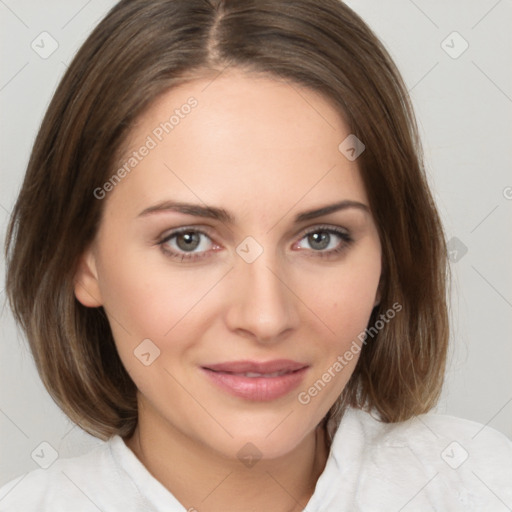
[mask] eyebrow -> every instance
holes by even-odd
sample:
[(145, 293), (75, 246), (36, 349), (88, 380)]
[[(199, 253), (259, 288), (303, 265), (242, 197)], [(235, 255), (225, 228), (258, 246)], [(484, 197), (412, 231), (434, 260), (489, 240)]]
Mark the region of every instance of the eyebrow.
[(343, 201), (329, 205), (316, 209), (311, 210), (298, 214), (295, 218), (295, 222), (298, 223), (310, 220), (315, 218), (333, 213), (342, 210), (353, 208), (359, 209), (364, 211), (370, 214), (370, 208), (365, 204), (357, 201), (349, 200), (343, 200)]
[(233, 223), (235, 218), (224, 209), (210, 206), (204, 206), (197, 204), (169, 201), (164, 201), (147, 208), (140, 213), (137, 217), (142, 217), (157, 213), (175, 212), (195, 216), (213, 219), (226, 223)]
[[(164, 201), (144, 209), (137, 217), (145, 217), (153, 214), (170, 212), (174, 212), (216, 220), (228, 224), (234, 224), (235, 219), (234, 216), (224, 209), (210, 206), (188, 203), (172, 201)], [(303, 212), (295, 216), (295, 223), (299, 223), (310, 220), (342, 210), (353, 208), (369, 213), (370, 209), (366, 204), (352, 200), (344, 200), (339, 202)]]

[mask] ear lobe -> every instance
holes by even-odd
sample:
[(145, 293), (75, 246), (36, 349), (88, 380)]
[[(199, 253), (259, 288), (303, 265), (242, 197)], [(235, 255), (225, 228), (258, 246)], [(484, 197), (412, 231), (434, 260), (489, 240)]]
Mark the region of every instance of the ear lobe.
[(77, 300), (83, 305), (87, 307), (98, 307), (103, 304), (100, 291), (97, 273), (95, 258), (92, 249), (88, 248), (81, 257), (76, 270), (74, 278), (74, 293)]

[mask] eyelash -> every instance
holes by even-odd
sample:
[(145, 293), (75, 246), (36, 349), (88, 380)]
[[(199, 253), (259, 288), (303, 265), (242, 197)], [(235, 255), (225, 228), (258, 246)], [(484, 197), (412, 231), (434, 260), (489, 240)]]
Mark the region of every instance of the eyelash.
[[(332, 249), (328, 251), (317, 251), (311, 250), (313, 257), (327, 258), (340, 254), (346, 250), (354, 241), (348, 232), (339, 228), (319, 225), (303, 233), (299, 240), (299, 242), (310, 235), (320, 232), (338, 236), (341, 240), (340, 244), (336, 249)], [(210, 235), (201, 229), (190, 227), (185, 227), (176, 230), (164, 237), (158, 244), (165, 255), (182, 262), (185, 260), (192, 261), (209, 257), (211, 250), (198, 253), (180, 253), (169, 249), (166, 245), (169, 241), (183, 233), (193, 233), (205, 236), (211, 240)]]
[(350, 234), (345, 230), (335, 227), (323, 225), (320, 225), (308, 230), (302, 234), (299, 240), (300, 241), (312, 234), (320, 232), (338, 236), (341, 240), (338, 246), (334, 249), (326, 251), (319, 251), (311, 250), (311, 257), (329, 258), (340, 254), (346, 251), (348, 248), (354, 241)]
[(191, 227), (185, 227), (176, 230), (172, 232), (163, 238), (158, 244), (161, 248), (165, 255), (170, 257), (174, 259), (191, 261), (208, 257), (210, 251), (206, 252), (198, 253), (185, 253), (187, 252), (179, 253), (173, 250), (169, 249), (166, 245), (170, 240), (184, 233), (193, 233), (206, 236), (211, 240), (210, 235), (204, 231), (200, 229)]

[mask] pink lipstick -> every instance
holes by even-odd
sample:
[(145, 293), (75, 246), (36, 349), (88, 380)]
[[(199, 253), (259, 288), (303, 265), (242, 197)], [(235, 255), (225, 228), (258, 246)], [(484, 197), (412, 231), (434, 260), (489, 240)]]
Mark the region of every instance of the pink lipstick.
[(303, 380), (309, 365), (290, 360), (274, 360), (265, 362), (245, 361), (228, 362), (203, 366), (202, 369), (211, 381), (222, 389), (235, 396), (254, 401), (271, 401), (286, 395), (299, 386)]

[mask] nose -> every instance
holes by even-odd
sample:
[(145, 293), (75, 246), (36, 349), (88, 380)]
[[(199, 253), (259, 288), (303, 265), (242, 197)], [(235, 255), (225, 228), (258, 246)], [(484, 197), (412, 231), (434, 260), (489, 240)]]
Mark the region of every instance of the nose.
[(275, 259), (266, 257), (264, 252), (255, 262), (249, 263), (239, 260), (231, 273), (231, 278), (228, 310), (226, 316), (226, 322), (230, 330), (258, 342), (267, 344), (277, 342), (297, 328), (299, 323), (298, 298), (283, 269), (277, 265)]

